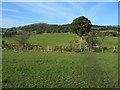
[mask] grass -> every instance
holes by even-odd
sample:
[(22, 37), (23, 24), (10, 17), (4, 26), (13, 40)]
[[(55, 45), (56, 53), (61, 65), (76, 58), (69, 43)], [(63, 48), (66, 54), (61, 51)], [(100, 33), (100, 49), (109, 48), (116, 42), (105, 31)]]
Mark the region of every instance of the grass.
[[(47, 33), (49, 34), (36, 35), (32, 35), (29, 39), (28, 41), (32, 44), (35, 45), (47, 45), (52, 46), (59, 45), (63, 45), (67, 44), (71, 41), (77, 38), (75, 34), (65, 33)], [(117, 48), (118, 44), (118, 37), (106, 37), (103, 43), (103, 46), (111, 47), (115, 47), (116, 46)], [(7, 43), (13, 44), (17, 44), (17, 43), (14, 38), (3, 38), (3, 40)]]
[(12, 37), (6, 37), (1, 39), (4, 41), (6, 42), (4, 43), (13, 44), (17, 44), (16, 40)]
[(75, 34), (65, 33), (47, 33), (49, 34), (35, 35), (34, 35), (29, 38), (29, 42), (36, 45), (48, 45), (53, 46), (57, 45), (66, 44), (71, 40), (75, 38), (77, 36)]
[(103, 42), (103, 46), (110, 47), (118, 47), (118, 37), (105, 37), (105, 41)]
[(88, 88), (97, 87), (95, 88), (110, 87), (117, 87), (118, 79), (118, 72), (117, 74), (118, 66), (118, 55), (113, 53), (99, 53), (87, 54), (73, 53), (69, 53), (49, 52), (29, 51), (17, 51), (7, 50), (3, 50), (3, 88)]
[[(2, 53), (2, 57), (3, 63), (2, 62), (3, 73), (3, 77), (2, 75), (3, 81), (3, 88), (106, 88), (110, 88), (117, 87), (118, 79), (118, 54), (116, 53), (109, 53), (111, 52), (103, 53), (98, 53), (84, 54), (71, 52), (71, 53), (66, 52), (62, 53), (58, 52), (46, 52), (27, 50), (23, 50), (19, 51), (9, 50), (4, 49)], [(32, 44), (39, 45), (47, 45), (52, 46), (59, 45), (63, 45), (67, 44), (71, 41), (77, 39), (76, 35), (75, 34), (65, 33), (47, 33), (49, 34), (33, 35), (29, 38), (29, 42)], [(112, 47), (114, 47), (118, 45), (118, 38), (116, 37), (106, 37), (104, 43), (103, 41), (103, 46)], [(3, 38), (3, 40), (7, 43), (13, 44), (17, 44), (17, 43), (13, 37), (11, 38)]]
[(100, 32), (118, 32), (118, 30), (100, 30)]
[[(48, 45), (52, 46), (59, 45), (63, 45), (69, 43), (69, 41), (74, 40), (72, 39), (76, 38), (76, 35), (75, 34), (65, 33), (46, 33), (48, 34), (43, 34), (39, 35), (41, 34), (36, 35), (35, 33), (35, 35), (31, 35), (31, 36), (28, 41), (32, 44), (35, 45)], [(14, 38), (14, 37), (10, 38), (3, 38), (3, 39), (6, 43), (13, 44), (17, 44), (17, 43)]]

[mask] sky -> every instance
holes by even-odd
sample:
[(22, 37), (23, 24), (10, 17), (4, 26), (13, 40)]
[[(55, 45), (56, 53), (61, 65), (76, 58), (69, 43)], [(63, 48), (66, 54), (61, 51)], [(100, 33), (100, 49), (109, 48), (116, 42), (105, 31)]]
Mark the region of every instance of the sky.
[(0, 7), (0, 15), (0, 22), (2, 22), (1, 26), (0, 27), (8, 28), (12, 27), (16, 27), (30, 24), (37, 23), (42, 23), (55, 24), (59, 24), (59, 25), (72, 23), (73, 20), (78, 17), (83, 16), (87, 17), (91, 21), (93, 25), (118, 25), (118, 3), (116, 2), (2, 2), (2, 7)]

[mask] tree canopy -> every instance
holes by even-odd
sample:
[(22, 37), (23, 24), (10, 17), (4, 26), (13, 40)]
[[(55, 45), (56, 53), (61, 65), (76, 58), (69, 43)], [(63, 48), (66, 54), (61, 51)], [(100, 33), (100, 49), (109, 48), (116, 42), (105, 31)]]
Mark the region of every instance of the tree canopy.
[(91, 31), (91, 25), (92, 27), (91, 21), (86, 18), (87, 17), (82, 16), (80, 17), (79, 17), (73, 20), (73, 21), (70, 26), (70, 32), (73, 33), (78, 34), (76, 35), (81, 36), (85, 35)]

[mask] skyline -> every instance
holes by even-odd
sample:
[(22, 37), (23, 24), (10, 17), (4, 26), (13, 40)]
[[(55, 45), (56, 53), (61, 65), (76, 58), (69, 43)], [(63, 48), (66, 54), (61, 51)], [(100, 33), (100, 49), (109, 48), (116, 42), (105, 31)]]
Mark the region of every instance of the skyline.
[(0, 16), (2, 16), (2, 18), (0, 20), (2, 22), (2, 26), (1, 27), (7, 28), (11, 27), (15, 27), (27, 25), (35, 23), (40, 23), (57, 24), (61, 25), (64, 24), (69, 24), (76, 18), (80, 16), (84, 16), (91, 20), (92, 24), (95, 25), (118, 25), (118, 3), (116, 2), (30, 2), (3, 2), (2, 4), (2, 8), (0, 8), (0, 10), (2, 13)]

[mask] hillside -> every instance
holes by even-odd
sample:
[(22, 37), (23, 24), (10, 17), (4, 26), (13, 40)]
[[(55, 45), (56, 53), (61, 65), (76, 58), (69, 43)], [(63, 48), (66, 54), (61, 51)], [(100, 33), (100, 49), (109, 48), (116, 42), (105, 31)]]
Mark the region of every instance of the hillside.
[[(76, 41), (80, 41), (79, 40), (78, 36), (77, 38), (75, 34), (65, 33), (46, 33), (44, 34), (32, 34), (28, 40), (29, 43), (33, 45), (37, 45), (48, 46), (65, 46), (72, 45), (73, 48), (77, 48), (79, 45), (79, 43), (75, 43)], [(103, 43), (102, 44), (103, 47), (112, 48), (118, 47), (118, 37), (114, 37), (106, 36)], [(4, 41), (5, 41), (5, 43), (9, 44), (13, 44), (17, 45), (19, 43), (17, 42), (15, 37), (6, 37), (1, 39)], [(110, 52), (114, 51), (112, 50), (108, 51)], [(70, 43), (71, 42), (73, 43)]]
[[(69, 42), (75, 38), (76, 38), (76, 35), (75, 34), (65, 33), (49, 33), (45, 34), (35, 34), (31, 35), (28, 41), (33, 45), (51, 45), (49, 46), (53, 45), (51, 46), (56, 45), (60, 45), (69, 43)], [(7, 42), (5, 43), (13, 44), (17, 44), (17, 42), (15, 38), (16, 37), (5, 37), (7, 38), (3, 38), (3, 41)]]
[[(117, 31), (115, 30), (100, 30), (99, 34), (104, 35), (104, 40), (101, 45), (95, 46), (99, 48), (93, 48), (93, 50), (89, 51), (85, 49), (80, 47), (80, 38), (76, 34), (72, 34), (68, 32), (66, 33), (58, 32), (60, 33), (46, 33), (48, 32), (40, 33), (36, 33), (36, 31), (27, 31), (26, 33), (30, 34), (30, 36), (27, 40), (31, 46), (36, 46), (32, 48), (30, 48), (22, 49), (18, 43), (15, 36), (19, 36), (23, 34), (21, 34), (24, 30), (13, 28), (8, 30), (11, 32), (7, 31), (6, 30), (7, 34), (5, 35), (11, 35), (2, 38), (2, 41), (4, 41), (3, 46), (2, 52), (3, 66), (4, 70), (3, 71), (3, 88), (27, 88), (25, 87), (34, 88), (86, 88), (113, 88), (113, 87), (117, 88), (118, 86), (118, 54), (118, 38)], [(96, 37), (100, 39), (100, 36)], [(20, 40), (22, 40), (21, 37)], [(100, 48), (103, 47), (103, 49)]]
[[(34, 33), (38, 34), (45, 33), (63, 33), (70, 32), (69, 28), (70, 24), (60, 25), (42, 23), (36, 23), (32, 24), (23, 26), (8, 28), (3, 28), (2, 31), (2, 36), (5, 37), (9, 37), (13, 35), (20, 34), (21, 31), (25, 31)], [(109, 30), (107, 31), (111, 30), (114, 31), (112, 30), (118, 31), (120, 26), (119, 27), (117, 26), (104, 26), (92, 25), (92, 29), (91, 27), (92, 30), (97, 30), (104, 31)]]

